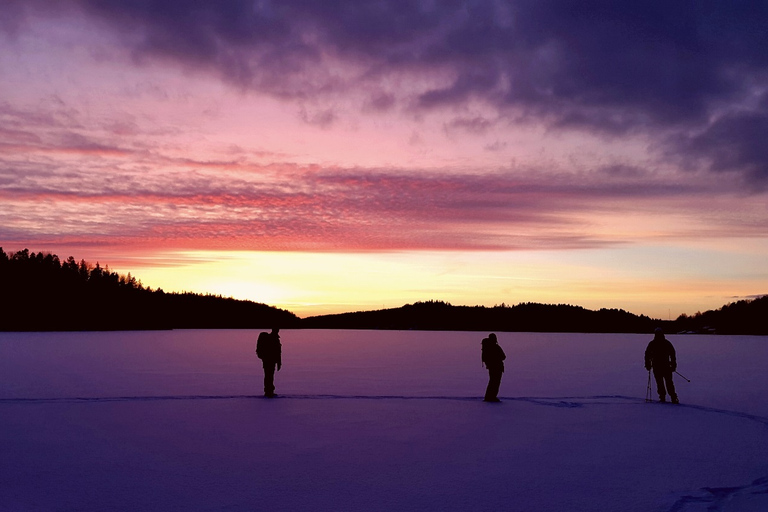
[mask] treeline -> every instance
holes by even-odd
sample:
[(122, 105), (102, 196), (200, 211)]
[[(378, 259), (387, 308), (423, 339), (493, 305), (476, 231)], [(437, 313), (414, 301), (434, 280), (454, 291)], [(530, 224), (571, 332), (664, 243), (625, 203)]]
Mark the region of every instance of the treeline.
[(703, 313), (699, 312), (692, 316), (682, 315), (675, 320), (673, 324), (677, 332), (692, 332), (728, 334), (768, 335), (768, 295), (751, 300), (743, 300), (725, 305), (719, 309), (707, 311)]
[(62, 262), (56, 254), (31, 252), (27, 249), (8, 255), (0, 247), (0, 289), (3, 296), (3, 305), (0, 309), (0, 330), (9, 331), (86, 330), (125, 330), (191, 328), (269, 328), (273, 326), (296, 327), (299, 320), (293, 313), (263, 304), (211, 295), (188, 293), (166, 293), (161, 289), (151, 290), (130, 274), (120, 275), (98, 264), (91, 265), (82, 260), (78, 262), (71, 256)]
[(572, 305), (549, 305), (533, 303), (524, 303), (512, 306), (502, 305), (493, 307), (477, 306), (456, 306), (440, 301), (428, 301), (409, 304), (399, 308), (312, 317), (302, 320), (302, 328), (315, 328), (426, 330), (468, 330), (538, 332), (646, 332), (650, 332), (661, 323), (646, 316), (640, 316), (618, 309), (602, 309), (595, 311)]
[(319, 316), (300, 319), (291, 312), (263, 304), (218, 296), (189, 293), (166, 293), (161, 289), (151, 290), (130, 274), (120, 275), (97, 263), (93, 265), (70, 257), (62, 262), (56, 254), (31, 252), (27, 249), (8, 255), (0, 247), (0, 288), (3, 298), (0, 314), (0, 331), (91, 330), (125, 330), (191, 328), (297, 328), (342, 329), (443, 330), (554, 332), (649, 333), (661, 325), (667, 333), (691, 332), (702, 333), (768, 335), (768, 296), (728, 304), (719, 309), (689, 316), (682, 315), (673, 321), (663, 321), (617, 309), (589, 310), (579, 306), (524, 303), (512, 306), (456, 306), (440, 301), (417, 302), (397, 308)]

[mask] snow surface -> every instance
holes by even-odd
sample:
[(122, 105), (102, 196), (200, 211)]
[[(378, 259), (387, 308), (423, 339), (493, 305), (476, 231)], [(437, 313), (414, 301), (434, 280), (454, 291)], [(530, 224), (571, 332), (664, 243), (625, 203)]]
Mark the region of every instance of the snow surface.
[(693, 382), (675, 378), (682, 405), (644, 403), (648, 374), (643, 367), (643, 352), (652, 335), (497, 333), (508, 358), (501, 389), (502, 404), (482, 403), (488, 373), (480, 366), (480, 341), (487, 332), (281, 331), (285, 365), (275, 378), (279, 399), (261, 398), (262, 371), (254, 353), (255, 331), (167, 331), (100, 333), (0, 333), (0, 511), (55, 510), (101, 511), (108, 510), (464, 510), (561, 511), (767, 511), (768, 503), (768, 337), (669, 336), (678, 351), (679, 371)]

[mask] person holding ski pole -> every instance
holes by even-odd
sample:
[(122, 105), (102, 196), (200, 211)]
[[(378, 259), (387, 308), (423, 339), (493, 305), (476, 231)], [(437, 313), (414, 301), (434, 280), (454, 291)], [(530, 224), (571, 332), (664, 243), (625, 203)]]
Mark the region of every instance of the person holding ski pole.
[(481, 345), (481, 364), (484, 364), (489, 373), (489, 382), (485, 394), (484, 401), (489, 402), (500, 402), (498, 395), (501, 380), (504, 369), (504, 361), (506, 357), (504, 352), (498, 344), (496, 335), (492, 332), (488, 337), (482, 340)]
[(670, 341), (666, 339), (662, 328), (658, 327), (655, 329), (654, 338), (649, 343), (645, 352), (645, 367), (649, 372), (652, 368), (656, 384), (659, 397), (659, 402), (666, 402), (666, 394), (669, 393), (672, 404), (679, 404), (673, 380), (673, 372), (675, 372), (677, 367), (675, 350)]
[(279, 329), (275, 328), (270, 333), (264, 332), (260, 333), (257, 341), (256, 352), (258, 358), (262, 360), (264, 373), (264, 396), (270, 398), (276, 398), (274, 382), (275, 368), (278, 372), (281, 368), (281, 346), (279, 334)]

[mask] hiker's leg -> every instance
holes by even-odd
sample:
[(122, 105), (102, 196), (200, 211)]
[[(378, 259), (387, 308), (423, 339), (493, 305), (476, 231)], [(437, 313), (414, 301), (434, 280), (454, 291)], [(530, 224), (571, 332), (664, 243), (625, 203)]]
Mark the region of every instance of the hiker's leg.
[(676, 391), (673, 380), (673, 375), (671, 371), (665, 375), (666, 386), (668, 393), (673, 401), (677, 401), (678, 397), (677, 396)]
[(485, 397), (486, 400), (492, 400), (497, 398), (500, 386), (501, 379), (502, 375), (502, 371), (498, 370), (489, 370), (489, 382), (486, 390)]
[(664, 381), (665, 373), (654, 369), (653, 372), (657, 387), (657, 391), (660, 399), (665, 399), (666, 391)]
[(274, 393), (274, 377), (276, 364), (269, 362), (263, 362), (264, 374), (264, 391), (265, 395), (270, 395)]

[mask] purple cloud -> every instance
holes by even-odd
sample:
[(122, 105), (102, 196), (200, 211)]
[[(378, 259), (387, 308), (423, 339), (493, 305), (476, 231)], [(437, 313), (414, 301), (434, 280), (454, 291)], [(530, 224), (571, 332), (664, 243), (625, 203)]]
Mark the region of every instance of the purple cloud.
[[(715, 107), (742, 102), (748, 83), (763, 80), (768, 63), (767, 42), (768, 5), (745, 2), (564, 2), (558, 1), (482, 2), (359, 2), (354, 0), (189, 2), (178, 0), (125, 0), (117, 2), (82, 0), (83, 9), (115, 26), (125, 37), (137, 59), (161, 58), (215, 71), (233, 83), (284, 97), (305, 98), (346, 91), (390, 74), (442, 73), (443, 82), (421, 92), (372, 90), (368, 105), (382, 110), (398, 103), (404, 108), (426, 109), (461, 105), (472, 100), (484, 101), (504, 116), (509, 109), (547, 120), (551, 125), (619, 134), (633, 131), (682, 130), (705, 126)], [(766, 182), (766, 159), (751, 142), (742, 142), (727, 155), (714, 156), (713, 168), (743, 171), (753, 183)], [(326, 72), (329, 57), (355, 66), (359, 72), (344, 79)], [(742, 127), (711, 127), (711, 136), (724, 129), (726, 138), (752, 128)], [(325, 126), (333, 119), (323, 116), (308, 120)]]
[(691, 158), (704, 159), (710, 169), (717, 172), (740, 172), (749, 184), (762, 190), (768, 187), (768, 147), (764, 138), (768, 132), (768, 111), (764, 112), (740, 112), (726, 115), (716, 120), (702, 132), (686, 138), (679, 144)]
[[(421, 106), (459, 103), (477, 96), (499, 106), (522, 106), (598, 127), (607, 121), (603, 109), (621, 108), (628, 120), (672, 124), (703, 119), (712, 100), (731, 99), (742, 91), (743, 78), (763, 69), (768, 61), (762, 50), (768, 7), (744, 2), (643, 2), (626, 5), (613, 2), (359, 2), (352, 0), (190, 2), (179, 0), (126, 0), (114, 2), (83, 0), (79, 3), (91, 14), (109, 22), (125, 35), (137, 58), (160, 57), (214, 69), (233, 82), (279, 93), (279, 85), (322, 68), (325, 53), (358, 64), (371, 73), (448, 68), (454, 72), (451, 82), (420, 94)], [(334, 84), (306, 79), (304, 94), (314, 94)], [(289, 88), (283, 93), (302, 95), (302, 90)]]
[[(687, 157), (692, 150), (709, 159), (711, 170), (741, 172), (750, 186), (762, 188), (768, 180), (768, 157), (760, 150), (757, 133), (761, 107), (748, 105), (753, 90), (764, 88), (768, 61), (768, 4), (734, 0), (614, 2), (513, 1), (361, 2), (354, 0), (231, 0), (219, 2), (191, 2), (183, 0), (71, 0), (64, 2), (37, 0), (28, 4), (11, 0), (5, 30), (17, 33), (26, 17), (73, 5), (114, 29), (137, 62), (158, 60), (216, 74), (239, 87), (299, 101), (321, 100), (355, 91), (368, 95), (360, 107), (373, 111), (404, 109), (416, 112), (440, 108), (460, 109), (477, 100), (495, 110), (495, 115), (516, 122), (529, 118), (555, 127), (618, 135), (637, 133), (682, 142), (673, 151)], [(327, 127), (336, 115), (324, 105), (305, 121)], [(379, 85), (396, 75), (398, 87)], [(484, 126), (470, 123), (465, 128), (478, 131)], [(722, 120), (710, 125), (711, 118), (720, 116)], [(340, 64), (346, 73), (335, 72)]]
[(484, 134), (495, 125), (495, 121), (479, 116), (474, 117), (460, 117), (452, 120), (448, 123), (445, 126), (446, 131), (459, 130), (474, 134)]

